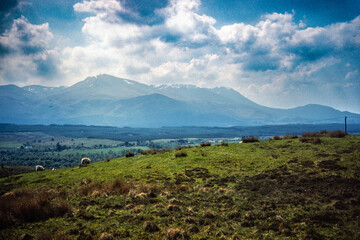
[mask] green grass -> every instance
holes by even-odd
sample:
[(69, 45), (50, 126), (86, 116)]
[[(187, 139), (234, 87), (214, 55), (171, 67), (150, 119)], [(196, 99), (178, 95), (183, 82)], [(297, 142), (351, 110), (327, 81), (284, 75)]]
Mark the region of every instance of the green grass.
[[(98, 239), (105, 231), (116, 238), (141, 239), (173, 239), (177, 236), (186, 239), (312, 239), (360, 239), (359, 219), (360, 203), (360, 136), (347, 136), (341, 139), (321, 137), (321, 144), (302, 143), (297, 139), (293, 139), (252, 143), (231, 143), (227, 146), (195, 147), (152, 155), (139, 155), (129, 158), (121, 158), (92, 163), (85, 167), (69, 167), (52, 171), (35, 172), (0, 179), (0, 189), (3, 193), (23, 188), (40, 189), (54, 192), (52, 196), (65, 198), (71, 207), (72, 213), (55, 218), (50, 217), (42, 221), (28, 222), (20, 220), (0, 231), (0, 238), (16, 239), (27, 234), (38, 239), (50, 232), (53, 239), (86, 239), (87, 235)], [(176, 152), (186, 152), (187, 156), (175, 157)]]

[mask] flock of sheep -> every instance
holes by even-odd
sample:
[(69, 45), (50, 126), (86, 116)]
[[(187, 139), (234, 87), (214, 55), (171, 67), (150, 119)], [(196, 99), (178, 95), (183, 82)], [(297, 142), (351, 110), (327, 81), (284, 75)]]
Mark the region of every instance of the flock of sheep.
[[(81, 165), (85, 165), (90, 164), (91, 161), (90, 158), (82, 158), (81, 161)], [(36, 165), (35, 168), (36, 173), (38, 171), (42, 171), (46, 169), (44, 167), (40, 165)], [(54, 168), (52, 168), (52, 170), (57, 170)]]

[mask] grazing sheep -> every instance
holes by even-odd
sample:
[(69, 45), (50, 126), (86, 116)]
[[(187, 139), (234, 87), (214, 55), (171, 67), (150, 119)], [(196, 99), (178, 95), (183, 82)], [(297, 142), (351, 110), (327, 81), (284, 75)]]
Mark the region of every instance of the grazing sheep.
[(81, 161), (81, 165), (85, 165), (90, 164), (91, 161), (90, 158), (82, 158)]
[(52, 171), (55, 171), (56, 169), (57, 168), (52, 168)]
[(36, 171), (44, 171), (45, 170), (43, 166), (39, 165), (36, 165), (35, 168)]

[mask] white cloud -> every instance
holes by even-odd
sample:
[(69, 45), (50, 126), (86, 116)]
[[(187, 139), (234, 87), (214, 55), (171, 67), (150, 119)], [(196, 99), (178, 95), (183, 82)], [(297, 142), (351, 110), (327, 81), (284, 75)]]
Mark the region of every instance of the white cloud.
[[(172, 83), (191, 83), (206, 87), (223, 86), (235, 88), (245, 95), (260, 103), (270, 105), (275, 102), (278, 106), (288, 107), (301, 101), (301, 94), (290, 101), (290, 90), (296, 92), (297, 88), (304, 90), (311, 83), (313, 91), (309, 91), (308, 95), (315, 94), (313, 99), (319, 99), (316, 95), (321, 96), (320, 92), (324, 92), (323, 86), (328, 85), (335, 90), (335, 82), (346, 80), (356, 89), (359, 85), (353, 72), (360, 68), (360, 16), (349, 22), (337, 23), (323, 27), (308, 28), (302, 21), (295, 23), (294, 12), (265, 14), (256, 24), (248, 24), (241, 22), (215, 27), (216, 20), (210, 16), (200, 13), (200, 0), (170, 0), (167, 6), (154, 13), (163, 20), (149, 26), (139, 21), (130, 21), (128, 16), (133, 17), (139, 14), (127, 8), (124, 1), (108, 0), (85, 0), (74, 5), (74, 11), (91, 14), (83, 19), (82, 33), (88, 40), (87, 44), (64, 48), (58, 51), (49, 47), (53, 37), (47, 24), (32, 25), (24, 18), (18, 19), (11, 29), (0, 38), (0, 44), (17, 53), (6, 55), (10, 66), (2, 62), (0, 71), (2, 79), (6, 78), (4, 69), (8, 67), (7, 74), (19, 74), (16, 78), (20, 79), (20, 69), (25, 69), (23, 78), (33, 79), (41, 60), (45, 63), (49, 59), (53, 62), (60, 61), (59, 68), (64, 73), (69, 84), (83, 79), (90, 75), (105, 73), (136, 80), (151, 84)], [(41, 50), (37, 53), (25, 57), (24, 51), (29, 51), (29, 47)], [(24, 26), (24, 38), (30, 40), (22, 41), (20, 26)], [(24, 61), (19, 60), (24, 56)]]
[(49, 25), (46, 23), (38, 25), (31, 24), (23, 15), (21, 18), (14, 20), (11, 28), (0, 37), (0, 45), (6, 51), (3, 51), (0, 61), (0, 82), (15, 82), (20, 84), (29, 83), (40, 83), (48, 79), (53, 79), (59, 74), (58, 70), (58, 66), (60, 63), (60, 57), (56, 49), (51, 49), (50, 44), (53, 38), (53, 34), (49, 31)]
[(196, 42), (206, 40), (211, 36), (214, 31), (213, 25), (217, 22), (215, 19), (206, 15), (200, 15), (196, 13), (201, 3), (200, 0), (170, 0), (169, 6), (159, 11), (159, 13), (165, 16), (165, 25), (168, 31), (173, 34), (181, 34), (181, 39), (189, 41), (194, 41)]
[(11, 30), (5, 32), (0, 38), (0, 43), (12, 49), (12, 50), (22, 52), (27, 55), (36, 53), (40, 52), (49, 47), (49, 43), (53, 37), (53, 34), (49, 30), (48, 22), (40, 25), (34, 25), (30, 23), (23, 15), (21, 18), (14, 20)]
[(78, 12), (87, 12), (106, 15), (113, 15), (119, 12), (124, 12), (122, 13), (130, 12), (124, 8), (120, 1), (112, 0), (93, 0), (87, 1), (89, 0), (84, 0), (83, 2), (75, 4), (74, 6), (74, 10)]

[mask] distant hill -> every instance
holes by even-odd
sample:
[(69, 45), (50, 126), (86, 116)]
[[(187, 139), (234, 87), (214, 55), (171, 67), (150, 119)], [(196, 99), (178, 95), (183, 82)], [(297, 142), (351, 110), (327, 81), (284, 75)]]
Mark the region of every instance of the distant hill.
[(0, 86), (0, 122), (5, 123), (30, 124), (77, 124), (141, 127), (180, 126), (251, 126), (271, 124), (320, 123), (337, 123), (342, 122), (344, 117), (359, 119), (360, 115), (348, 112), (342, 112), (330, 107), (313, 104), (291, 109), (275, 109), (259, 105), (246, 98), (236, 91), (229, 88), (202, 88), (191, 85), (162, 85), (157, 87), (108, 75), (100, 75), (96, 77), (90, 77), (69, 87), (49, 87), (34, 85), (21, 88), (14, 85)]

